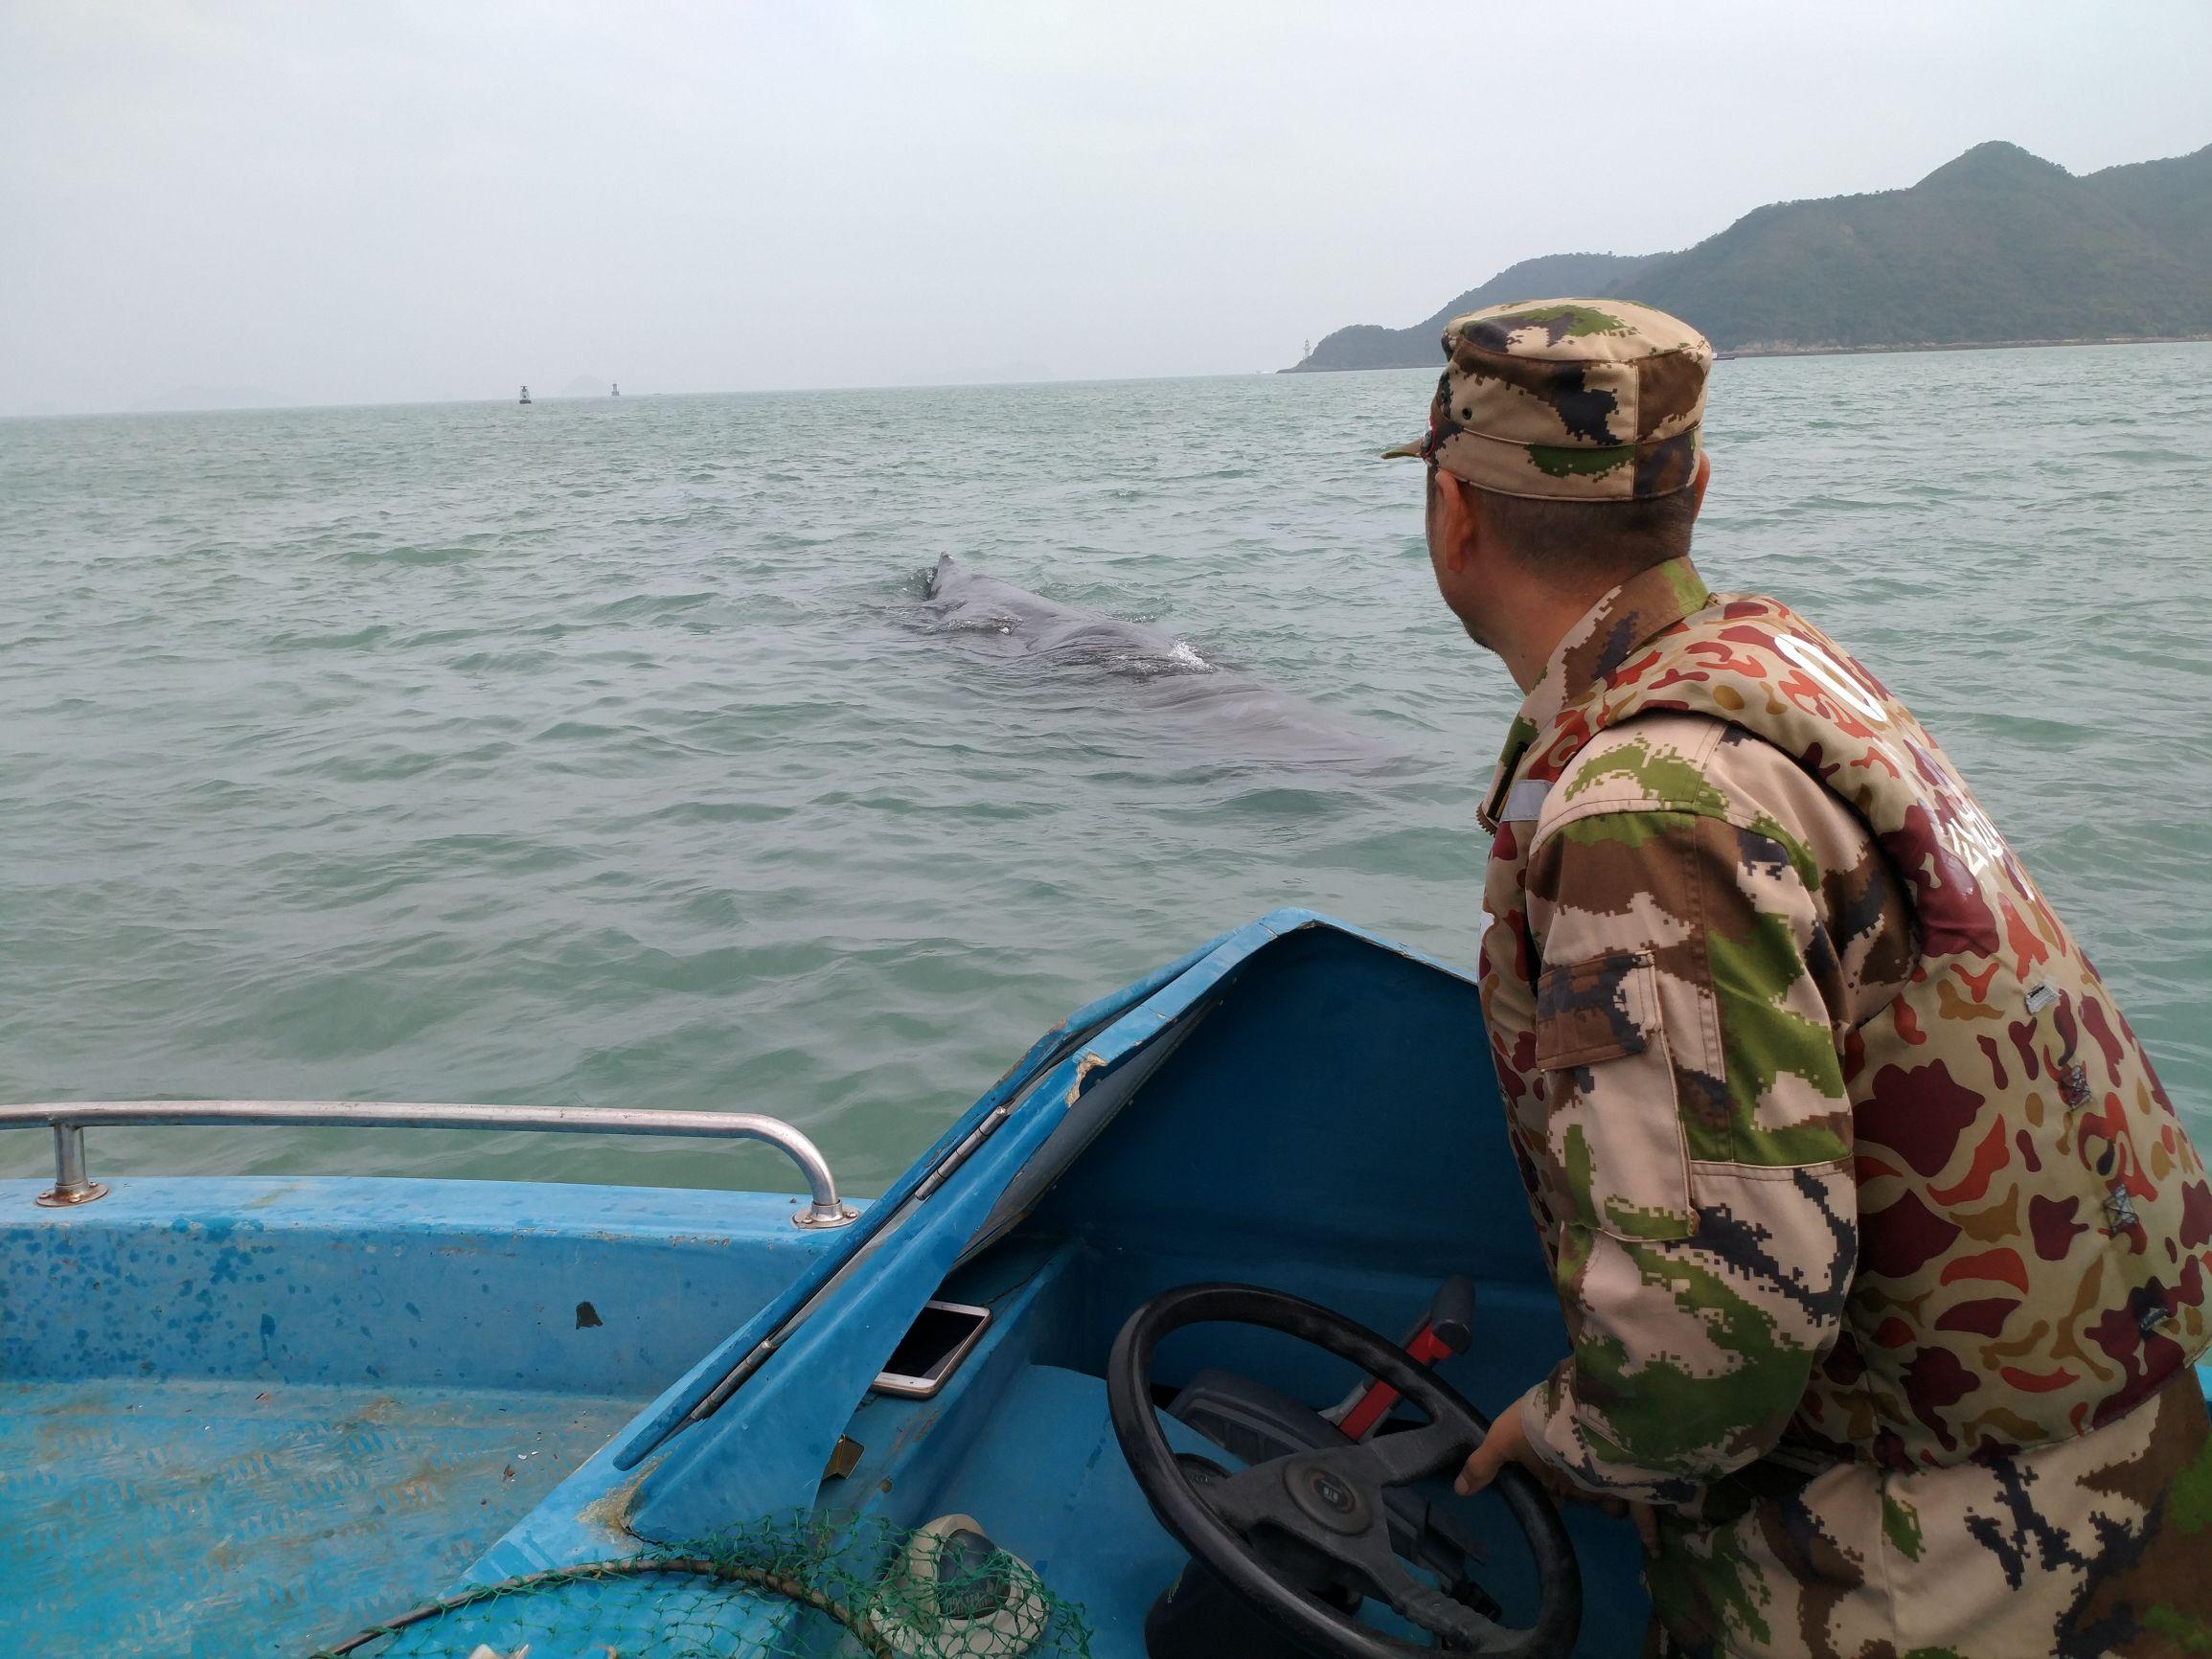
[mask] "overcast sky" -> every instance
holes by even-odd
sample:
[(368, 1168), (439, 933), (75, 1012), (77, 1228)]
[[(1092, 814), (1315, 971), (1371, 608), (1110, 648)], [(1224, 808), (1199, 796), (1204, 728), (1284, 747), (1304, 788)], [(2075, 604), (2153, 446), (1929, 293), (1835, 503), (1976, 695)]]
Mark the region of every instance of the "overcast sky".
[(1305, 339), (1356, 320), (1404, 326), (1518, 258), (1568, 250), (1641, 252), (1690, 244), (1765, 201), (1903, 187), (1977, 141), (2008, 138), (2078, 172), (2212, 143), (2212, 3), (2159, 3), (1523, 4), (932, 3), (470, 4), (464, 0), (174, 5), (163, 0), (0, 0), (0, 410), (128, 408), (180, 386), (253, 387), (314, 403), (494, 396), (604, 375), (638, 392), (1246, 372), (1293, 361)]

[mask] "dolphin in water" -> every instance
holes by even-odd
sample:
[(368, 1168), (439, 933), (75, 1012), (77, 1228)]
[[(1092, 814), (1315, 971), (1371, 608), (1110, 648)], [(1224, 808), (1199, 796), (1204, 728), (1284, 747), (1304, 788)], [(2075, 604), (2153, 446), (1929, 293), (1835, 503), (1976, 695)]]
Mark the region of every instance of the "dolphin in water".
[(974, 573), (946, 554), (926, 577), (924, 599), (929, 611), (943, 630), (969, 635), (992, 655), (1057, 657), (1066, 661), (1088, 663), (1138, 678), (1156, 673), (1207, 672), (1213, 666), (1184, 643), (1158, 628), (1060, 604), (995, 578)]
[(1397, 757), (1396, 748), (1342, 723), (1316, 706), (1247, 674), (1222, 668), (1172, 633), (1153, 626), (1067, 605), (968, 568), (946, 554), (926, 576), (919, 621), (927, 630), (951, 636), (1029, 677), (1091, 674), (1126, 684), (1129, 701), (1189, 724), (1205, 748), (1223, 758), (1339, 763), (1369, 762)]

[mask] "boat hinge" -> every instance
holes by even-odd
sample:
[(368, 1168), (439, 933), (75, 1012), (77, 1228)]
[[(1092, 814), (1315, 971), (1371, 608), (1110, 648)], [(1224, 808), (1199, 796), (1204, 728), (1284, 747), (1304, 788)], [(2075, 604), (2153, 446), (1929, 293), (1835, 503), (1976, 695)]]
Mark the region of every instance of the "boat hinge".
[(1002, 1103), (993, 1108), (979, 1125), (957, 1144), (946, 1157), (915, 1189), (914, 1201), (919, 1202), (927, 1199), (948, 1180), (981, 1146), (1006, 1123), (1011, 1115), (1009, 1105)]

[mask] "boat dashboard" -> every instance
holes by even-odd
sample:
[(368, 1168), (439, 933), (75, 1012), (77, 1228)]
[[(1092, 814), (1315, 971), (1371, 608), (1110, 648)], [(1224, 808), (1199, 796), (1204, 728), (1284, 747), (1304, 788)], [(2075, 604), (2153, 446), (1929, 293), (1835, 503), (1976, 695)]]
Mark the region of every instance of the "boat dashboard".
[[(1393, 1344), (1411, 1336), (1455, 1280), (1471, 1295), (1464, 1352), (1434, 1353), (1436, 1373), (1465, 1402), (1493, 1410), (1534, 1383), (1565, 1350), (1556, 1305), (1508, 1153), (1472, 988), (1463, 978), (1326, 927), (1279, 939), (1172, 1020), (1140, 1058), (1098, 1089), (1106, 1105), (1082, 1116), (1082, 1099), (1067, 1102), (1066, 1120), (1006, 1184), (956, 1263), (929, 1293), (937, 1301), (989, 1309), (988, 1325), (941, 1387), (926, 1399), (871, 1388), (842, 1430), (817, 1498), (820, 1512), (918, 1527), (945, 1514), (970, 1515), (1060, 1594), (1081, 1602), (1103, 1656), (1146, 1653), (1145, 1624), (1192, 1552), (1163, 1522), (1116, 1431), (1111, 1395), (1117, 1343), (1137, 1312), (1179, 1287), (1219, 1283), (1257, 1287), (1339, 1315)], [(1239, 1453), (1294, 1449), (1228, 1429), (1309, 1424), (1317, 1440), (1334, 1432), (1326, 1415), (1370, 1378), (1361, 1367), (1313, 1342), (1240, 1321), (1204, 1320), (1164, 1333), (1147, 1366), (1148, 1404), (1177, 1459), (1242, 1470)], [(1468, 1588), (1494, 1624), (1525, 1628), (1538, 1621), (1545, 1597), (1544, 1569), (1512, 1506), (1494, 1491), (1458, 1500), (1449, 1490), (1449, 1468), (1408, 1483), (1404, 1502), (1466, 1546)], [(1579, 1653), (1634, 1650), (1645, 1615), (1635, 1587), (1638, 1551), (1626, 1524), (1579, 1509), (1564, 1518), (1585, 1579), (1629, 1590), (1585, 1605)], [(1423, 1641), (1419, 1630), (1372, 1598), (1362, 1619), (1402, 1638)], [(1400, 1407), (1370, 1442), (1419, 1427), (1422, 1414)]]

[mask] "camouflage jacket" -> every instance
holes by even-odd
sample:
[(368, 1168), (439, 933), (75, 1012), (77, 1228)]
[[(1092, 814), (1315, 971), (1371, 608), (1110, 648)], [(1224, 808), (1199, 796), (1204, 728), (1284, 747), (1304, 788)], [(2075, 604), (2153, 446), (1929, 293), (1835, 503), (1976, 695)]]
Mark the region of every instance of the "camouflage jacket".
[(1562, 644), (1514, 726), (1484, 811), (1494, 836), (1486, 887), (1483, 999), (1516, 1153), (1568, 1322), (1572, 1350), (1541, 1392), (1528, 1427), (1541, 1453), (1579, 1484), (1695, 1511), (1717, 1480), (1774, 1453), (1908, 1469), (1990, 1460), (2084, 1434), (2137, 1406), (2206, 1346), (2212, 1187), (2146, 1059), (2097, 976), (1927, 734), (1863, 669), (1774, 601), (1710, 594), (1684, 559), (1648, 571), (1601, 601)]

